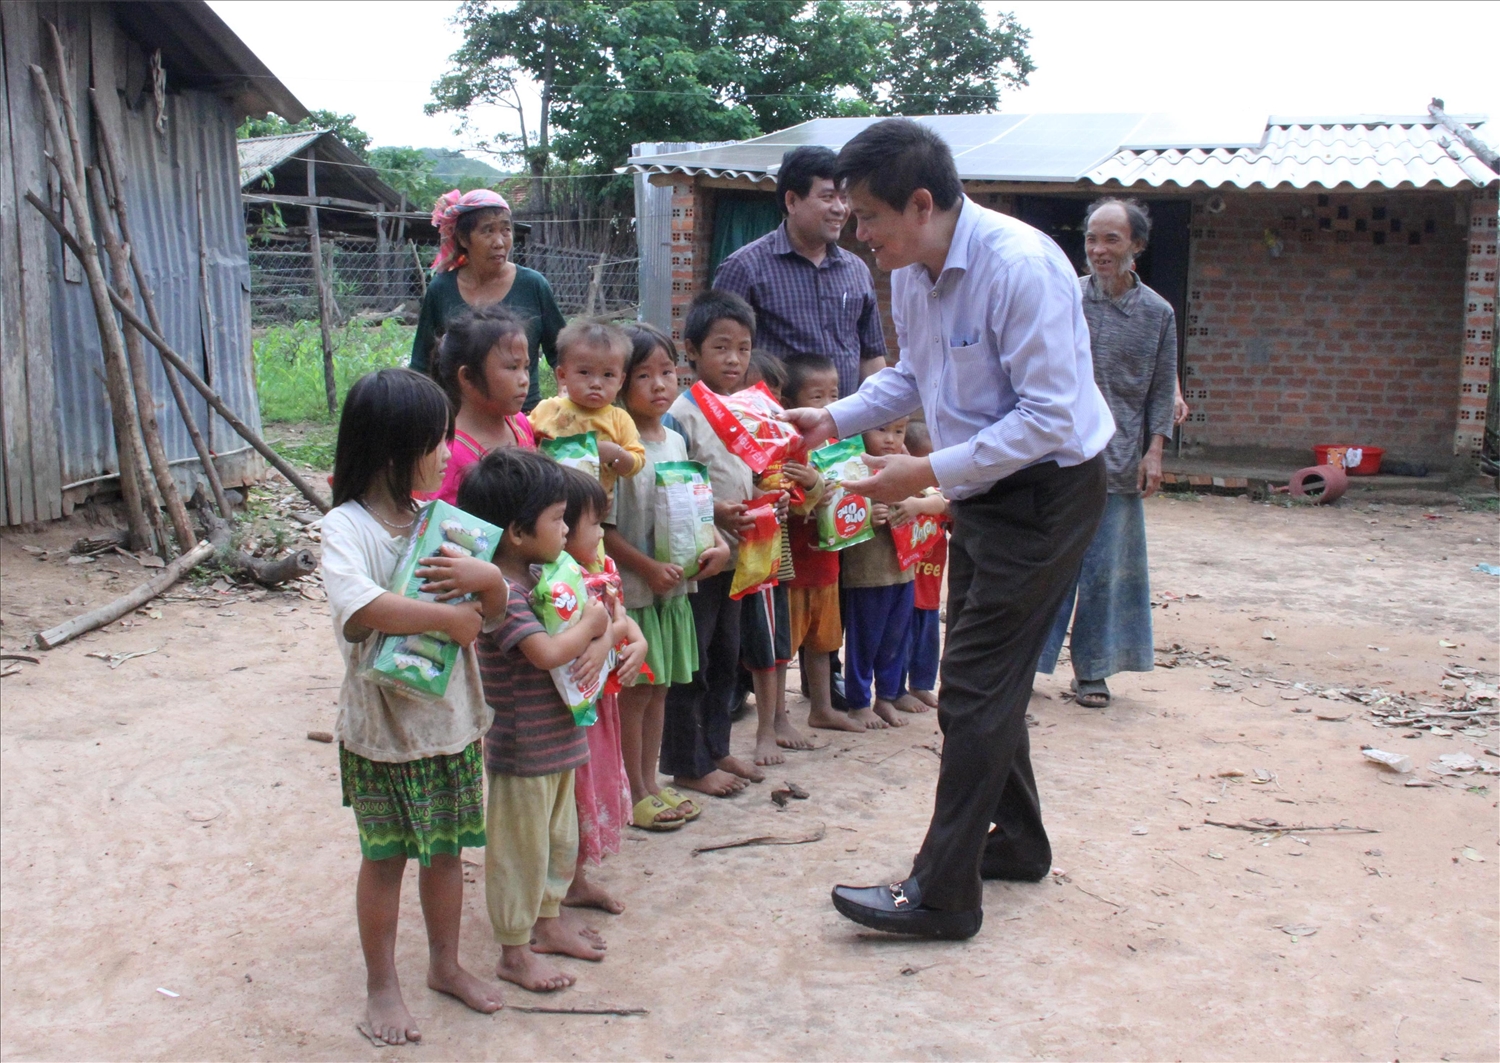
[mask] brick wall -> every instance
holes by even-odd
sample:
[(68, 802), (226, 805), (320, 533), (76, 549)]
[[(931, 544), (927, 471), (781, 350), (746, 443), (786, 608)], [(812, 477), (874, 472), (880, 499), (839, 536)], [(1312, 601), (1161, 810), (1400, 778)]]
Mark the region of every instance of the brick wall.
[(1466, 196), (1443, 192), (1224, 194), (1222, 213), (1209, 214), (1207, 195), (1194, 202), (1186, 348), (1186, 395), (1194, 411), (1185, 439), (1210, 445), (1305, 449), (1329, 441), (1383, 446), (1391, 457), (1441, 461), (1452, 457), (1460, 383), (1468, 225)]
[(1492, 359), (1496, 348), (1495, 325), (1496, 321), (1497, 269), (1500, 265), (1496, 242), (1500, 232), (1495, 188), (1490, 188), (1474, 194), (1470, 203), (1465, 286), (1461, 376), (1454, 453), (1467, 461), (1479, 457), (1485, 432)]

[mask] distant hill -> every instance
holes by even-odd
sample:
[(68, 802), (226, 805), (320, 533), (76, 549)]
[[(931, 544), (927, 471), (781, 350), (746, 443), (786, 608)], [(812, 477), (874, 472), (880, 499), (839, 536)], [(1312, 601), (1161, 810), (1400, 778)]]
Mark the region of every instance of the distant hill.
[(486, 185), (492, 185), (507, 174), (482, 160), (469, 158), (457, 150), (438, 148), (421, 148), (421, 153), (434, 162), (433, 177), (456, 181), (462, 177), (476, 178)]

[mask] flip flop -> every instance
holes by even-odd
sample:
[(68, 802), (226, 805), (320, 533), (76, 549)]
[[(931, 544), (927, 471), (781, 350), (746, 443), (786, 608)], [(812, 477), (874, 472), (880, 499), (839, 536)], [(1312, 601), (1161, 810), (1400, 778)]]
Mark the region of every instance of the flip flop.
[(691, 806), (691, 811), (683, 812), (683, 822), (689, 822), (699, 817), (703, 810), (691, 798), (670, 787), (663, 787), (656, 796), (671, 808), (680, 810), (682, 805), (687, 804)]
[(1099, 709), (1107, 708), (1111, 701), (1111, 695), (1105, 680), (1081, 680), (1074, 679), (1072, 683), (1072, 689), (1076, 695), (1075, 699), (1078, 704), (1084, 707)]
[(649, 831), (667, 832), (679, 829), (687, 823), (685, 818), (664, 821), (659, 818), (663, 813), (672, 811), (671, 806), (656, 795), (649, 795), (634, 805), (632, 812), (632, 826)]

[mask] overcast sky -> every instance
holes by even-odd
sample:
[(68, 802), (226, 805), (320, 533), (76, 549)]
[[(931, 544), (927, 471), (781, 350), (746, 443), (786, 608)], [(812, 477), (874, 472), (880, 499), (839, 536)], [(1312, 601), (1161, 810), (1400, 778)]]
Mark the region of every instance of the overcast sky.
[[(1431, 96), (1443, 97), (1451, 113), (1494, 115), (1500, 125), (1500, 79), (1495, 76), (1493, 45), (1500, 37), (1500, 4), (1472, 2), (1229, 2), (1062, 2), (1058, 0), (1004, 0), (984, 6), (1013, 13), (1032, 31), (1031, 54), (1036, 64), (1030, 86), (1002, 95), (1002, 110), (1013, 112), (1221, 111), (1267, 115), (1423, 114)], [(453, 117), (423, 115), (430, 88), (461, 39), (449, 23), (457, 4), (449, 0), (366, 0), (358, 5), (310, 0), (210, 0), (211, 5), (306, 106), (353, 114), (377, 145), (466, 146), (454, 133)], [(1490, 142), (1500, 142), (1500, 129), (1485, 129)], [(511, 124), (502, 110), (488, 120)]]

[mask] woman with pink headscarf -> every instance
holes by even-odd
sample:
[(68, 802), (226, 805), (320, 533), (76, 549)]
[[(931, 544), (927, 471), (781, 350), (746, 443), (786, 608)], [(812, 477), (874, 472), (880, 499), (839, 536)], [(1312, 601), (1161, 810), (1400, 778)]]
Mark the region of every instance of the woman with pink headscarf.
[(410, 366), (423, 373), (433, 373), (436, 347), (451, 320), (466, 310), (501, 303), (525, 320), (530, 364), (530, 387), (524, 409), (529, 412), (539, 401), (539, 355), (545, 355), (549, 365), (556, 363), (556, 336), (566, 323), (547, 280), (540, 273), (512, 262), (513, 228), (509, 205), (501, 195), (486, 188), (462, 193), (455, 189), (438, 198), (431, 217), (440, 234), (441, 244), (420, 313)]

